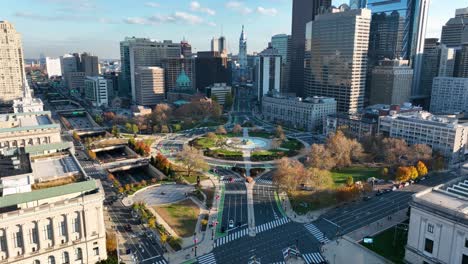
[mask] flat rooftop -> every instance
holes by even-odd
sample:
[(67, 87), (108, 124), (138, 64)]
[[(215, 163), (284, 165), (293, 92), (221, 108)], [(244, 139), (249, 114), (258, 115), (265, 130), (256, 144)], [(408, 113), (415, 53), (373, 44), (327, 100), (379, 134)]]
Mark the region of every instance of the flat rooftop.
[(35, 180), (42, 179), (42, 181), (47, 181), (48, 179), (52, 179), (73, 174), (81, 173), (79, 166), (73, 158), (68, 155), (60, 156), (48, 158), (34, 160), (31, 164), (34, 177)]
[(0, 115), (0, 133), (5, 132), (11, 132), (32, 129), (40, 128), (59, 127), (59, 125), (53, 123), (50, 117), (50, 111), (42, 111), (44, 112), (39, 112), (7, 114)]
[(24, 153), (20, 153), (12, 156), (4, 156), (0, 157), (0, 178), (3, 177), (13, 176), (25, 174), (30, 173), (32, 172), (30, 162), (29, 155)]

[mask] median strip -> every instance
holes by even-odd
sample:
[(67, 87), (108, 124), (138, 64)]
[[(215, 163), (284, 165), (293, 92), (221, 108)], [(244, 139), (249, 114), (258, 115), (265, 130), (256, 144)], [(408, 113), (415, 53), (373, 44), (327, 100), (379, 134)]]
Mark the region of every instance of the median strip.
[(274, 192), (275, 199), (280, 212), (281, 213), (283, 217), (287, 217), (287, 216), (282, 206), (281, 205), (281, 201), (277, 192)]
[(216, 239), (225, 235), (224, 233), (221, 233), (222, 220), (224, 205), (224, 198), (225, 188), (224, 183), (221, 187), (220, 200), (219, 199), (220, 205), (219, 203), (218, 209), (217, 222), (218, 222), (216, 230)]

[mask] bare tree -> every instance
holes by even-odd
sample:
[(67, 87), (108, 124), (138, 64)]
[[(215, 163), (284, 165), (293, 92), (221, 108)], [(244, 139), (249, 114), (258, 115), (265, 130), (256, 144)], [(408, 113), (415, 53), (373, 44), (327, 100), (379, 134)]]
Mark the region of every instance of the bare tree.
[(205, 171), (209, 169), (209, 165), (208, 164), (204, 159), (202, 152), (196, 149), (197, 148), (184, 147), (184, 149), (177, 154), (177, 156), (176, 160), (182, 164), (186, 170), (187, 172), (187, 176), (190, 177), (191, 173), (198, 170)]
[(323, 170), (329, 170), (335, 167), (336, 163), (330, 152), (326, 148), (323, 144), (313, 144), (311, 147), (308, 157), (308, 160), (307, 165), (313, 168), (315, 168)]
[(237, 124), (233, 127), (232, 132), (236, 134), (237, 134), (242, 132), (242, 128), (240, 124)]
[(281, 125), (278, 125), (276, 128), (275, 133), (275, 137), (281, 140), (282, 141), (284, 141), (286, 138), (284, 131)]
[(388, 164), (392, 165), (400, 163), (406, 163), (403, 161), (407, 160), (407, 156), (409, 151), (407, 143), (403, 139), (391, 138), (385, 138), (382, 142), (382, 151), (381, 149), (384, 159), (384, 161)]
[(302, 163), (299, 162), (299, 161), (287, 158), (282, 158), (279, 162), (276, 170), (273, 176), (273, 182), (279, 186), (279, 188), (288, 191), (293, 191), (297, 188), (299, 183), (302, 182), (305, 175), (305, 169)]
[(414, 164), (418, 162), (419, 161), (428, 161), (431, 159), (432, 155), (432, 148), (429, 146), (425, 144), (414, 144), (409, 148), (408, 157), (412, 164)]

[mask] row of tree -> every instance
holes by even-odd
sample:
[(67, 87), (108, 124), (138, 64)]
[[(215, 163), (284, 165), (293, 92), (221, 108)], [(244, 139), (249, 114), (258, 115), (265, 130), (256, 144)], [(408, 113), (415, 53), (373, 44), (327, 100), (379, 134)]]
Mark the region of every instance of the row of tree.
[(130, 138), (128, 141), (128, 146), (140, 155), (143, 156), (147, 156), (150, 154), (151, 150), (150, 146), (143, 141), (141, 140), (138, 141), (133, 138)]

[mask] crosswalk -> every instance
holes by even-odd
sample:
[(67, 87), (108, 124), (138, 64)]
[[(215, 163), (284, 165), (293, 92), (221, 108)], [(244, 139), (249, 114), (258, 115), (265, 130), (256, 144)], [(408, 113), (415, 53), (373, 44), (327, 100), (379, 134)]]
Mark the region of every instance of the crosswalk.
[(259, 184), (272, 185), (273, 185), (273, 184), (272, 180), (266, 179), (257, 179), (255, 182)]
[(326, 237), (324, 233), (319, 230), (314, 224), (310, 223), (304, 225), (307, 230), (320, 242), (327, 243), (331, 241)]
[(306, 264), (318, 264), (327, 263), (323, 256), (319, 253), (318, 252), (314, 253), (302, 254), (302, 256)]
[(142, 263), (155, 264), (165, 264), (169, 263), (164, 259), (162, 259), (160, 260), (154, 261), (151, 258), (141, 261)]
[(215, 257), (213, 253), (209, 253), (209, 254), (204, 255), (197, 258), (198, 263), (201, 264), (216, 264), (216, 260)]
[(243, 178), (234, 178), (230, 179), (227, 178), (223, 179), (220, 181), (224, 183), (239, 182), (245, 182), (245, 179)]
[(214, 245), (215, 248), (222, 245), (234, 240), (238, 239), (247, 235), (248, 233), (248, 228), (247, 228), (240, 230), (223, 237), (216, 239)]
[(285, 224), (290, 222), (290, 219), (286, 217), (284, 217), (271, 222), (270, 222), (257, 226), (256, 227), (256, 233), (260, 233), (271, 229)]

